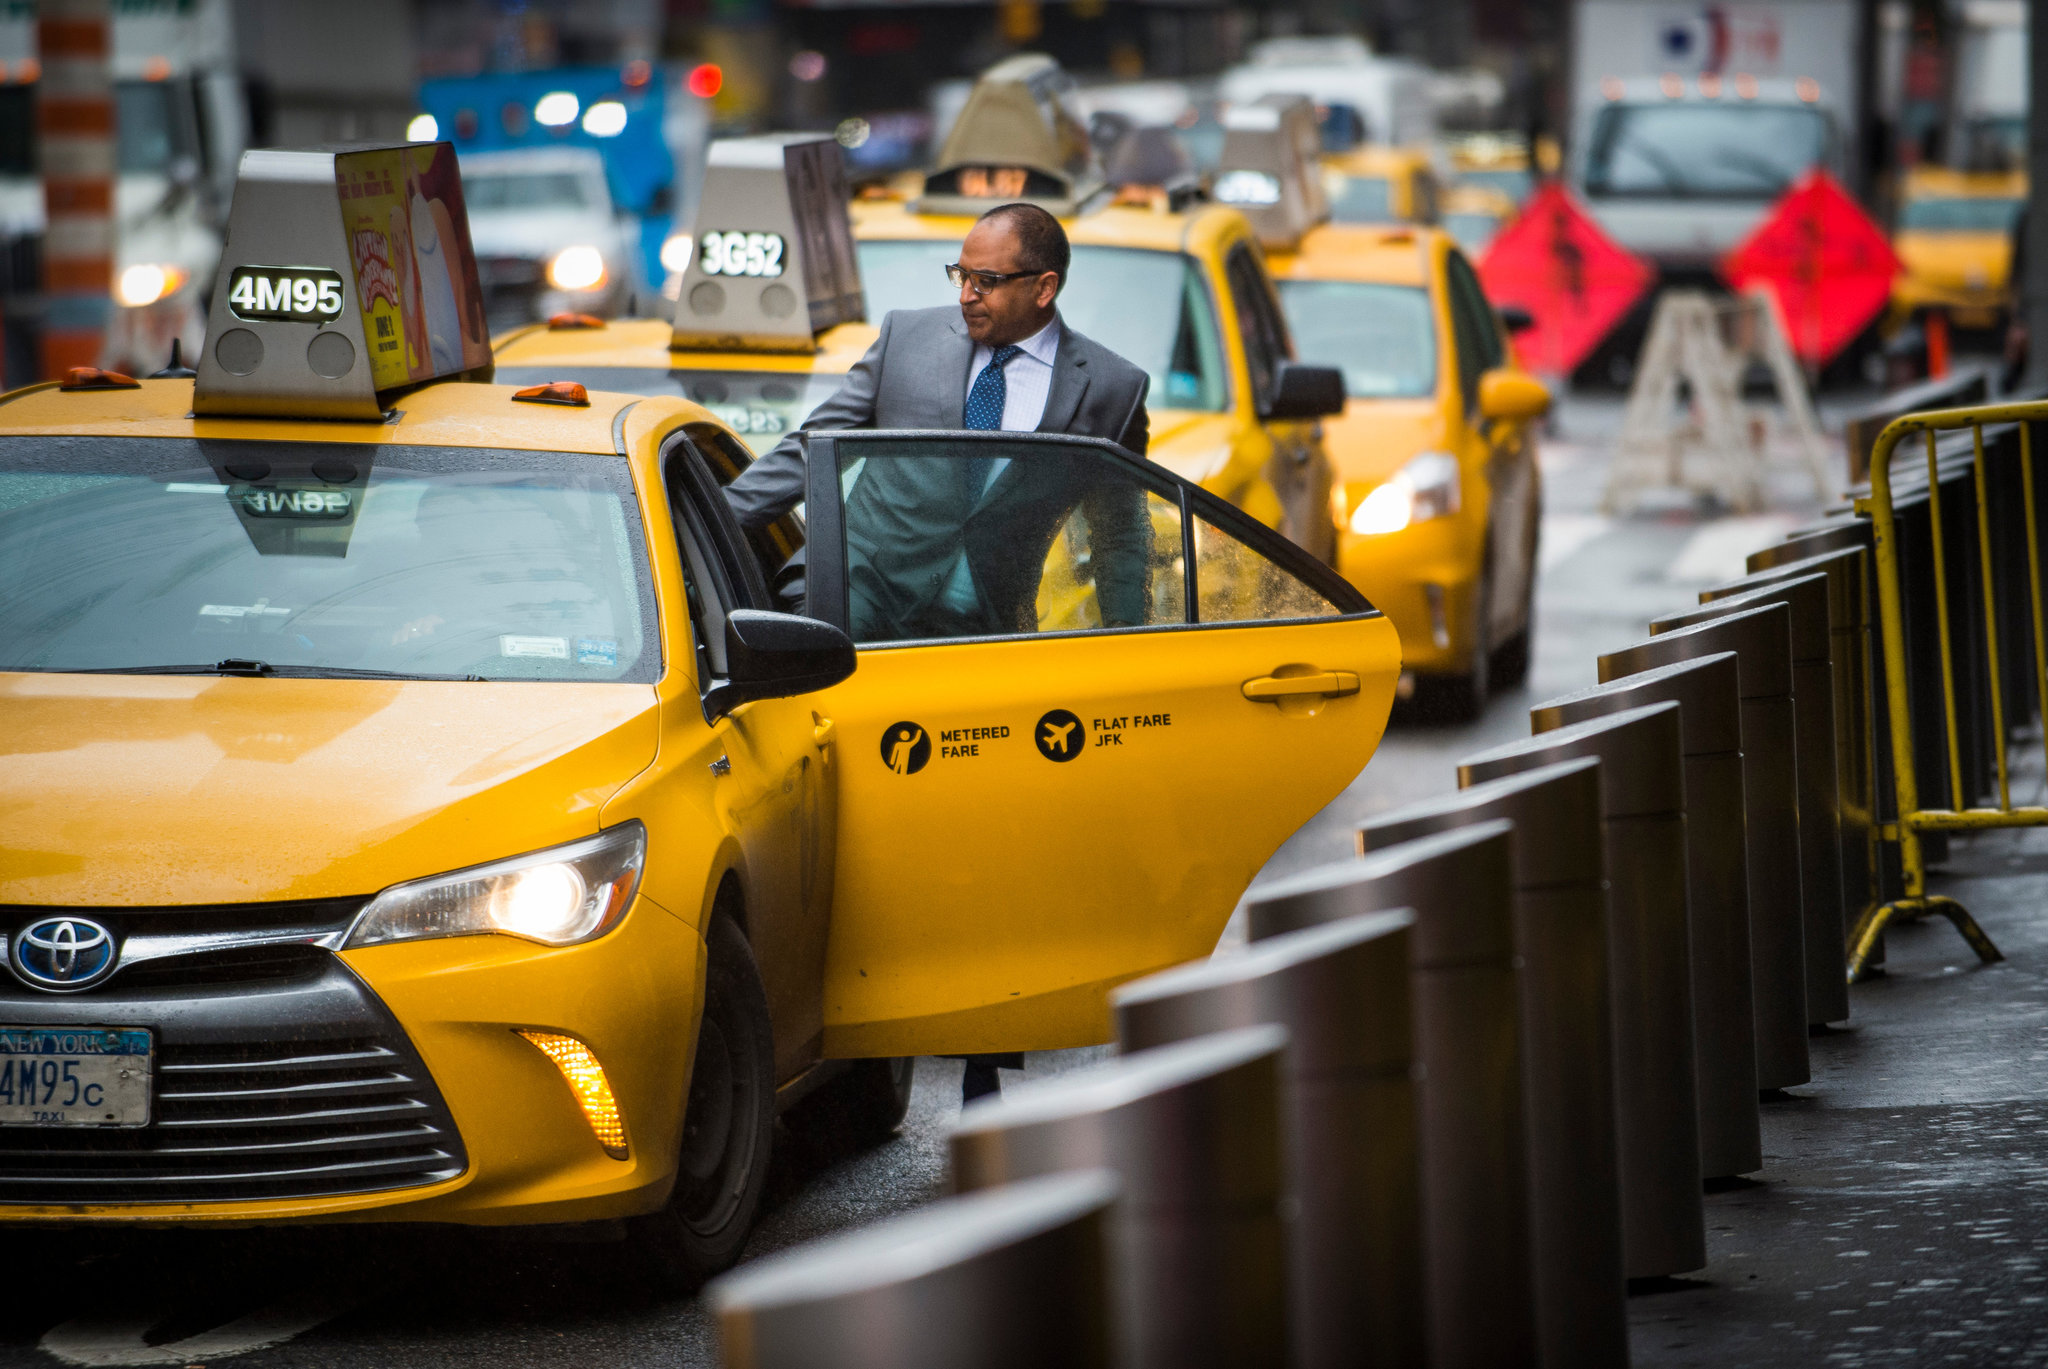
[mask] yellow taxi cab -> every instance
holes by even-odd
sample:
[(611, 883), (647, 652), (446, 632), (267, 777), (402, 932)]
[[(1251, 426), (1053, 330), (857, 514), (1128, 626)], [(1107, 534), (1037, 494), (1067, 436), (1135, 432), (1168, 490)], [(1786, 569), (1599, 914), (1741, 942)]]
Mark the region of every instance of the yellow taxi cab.
[[(758, 1206), (775, 1118), (884, 1136), (906, 1107), (909, 1055), (1067, 1047), (1108, 1039), (1110, 985), (1209, 952), (1253, 870), (1358, 773), (1381, 737), (1399, 668), (1394, 629), (1343, 578), (1233, 507), (1112, 445), (1051, 434), (831, 434), (811, 449), (808, 517), (743, 534), (719, 490), (749, 459), (733, 427), (687, 398), (488, 383), (492, 361), (450, 144), (247, 153), (198, 373), (131, 380), (91, 370), (0, 396), (0, 1051), (0, 1222), (49, 1225), (385, 1222), (601, 1224), (652, 1278), (687, 1285), (736, 1259)], [(1003, 589), (983, 636), (923, 639), (897, 569), (950, 546)], [(967, 488), (949, 465), (1000, 455), (1001, 538), (933, 493)], [(792, 242), (787, 277), (817, 299), (832, 274)], [(750, 309), (773, 282), (737, 280)]]
[[(977, 82), (916, 202), (860, 200), (851, 207), (869, 318), (897, 309), (956, 304), (958, 295), (944, 272), (977, 217), (998, 204), (1021, 198), (1059, 215), (1072, 243), (1071, 275), (1058, 303), (1066, 323), (1149, 372), (1150, 459), (1198, 483), (1327, 560), (1335, 551), (1327, 510), (1332, 471), (1316, 422), (1329, 411), (1336, 384), (1325, 368), (1298, 361), (1245, 207), (1219, 185), (1217, 203), (1189, 202), (1164, 188), (1133, 185), (1116, 192), (1101, 183), (1084, 130), (1063, 103), (1070, 79), (1049, 57), (1022, 56), (998, 64)], [(1259, 194), (1316, 195), (1311, 163)], [(1225, 122), (1260, 117), (1250, 108), (1226, 112)]]
[(2028, 196), (2025, 172), (1964, 172), (1941, 167), (1917, 167), (1907, 173), (1896, 220), (1892, 246), (1906, 269), (1893, 285), (1890, 320), (1893, 329), (1930, 312), (1941, 312), (1954, 327), (1970, 330), (2001, 329), (2008, 314), (2011, 232)]
[(1306, 353), (1340, 366), (1348, 395), (1345, 412), (1324, 426), (1340, 482), (1330, 509), (1339, 531), (1338, 569), (1391, 617), (1400, 633), (1405, 665), (1451, 714), (1475, 716), (1494, 687), (1518, 684), (1528, 669), (1541, 502), (1536, 423), (1549, 407), (1547, 389), (1516, 367), (1507, 331), (1458, 245), (1443, 230), (1328, 224), (1309, 230), (1295, 251), (1273, 253), (1271, 262), (1291, 328)]
[(1445, 145), (1451, 170), (1451, 189), (1483, 189), (1502, 195), (1517, 210), (1533, 193), (1535, 182), (1531, 156), (1525, 139), (1493, 132), (1446, 138)]
[(1430, 153), (1423, 149), (1362, 143), (1346, 151), (1329, 154), (1323, 158), (1323, 182), (1332, 220), (1341, 223), (1437, 223), (1440, 212), (1440, 188)]
[(1491, 242), (1519, 215), (1516, 203), (1507, 194), (1483, 185), (1454, 184), (1444, 194), (1440, 225), (1452, 238), (1469, 259), (1482, 259)]

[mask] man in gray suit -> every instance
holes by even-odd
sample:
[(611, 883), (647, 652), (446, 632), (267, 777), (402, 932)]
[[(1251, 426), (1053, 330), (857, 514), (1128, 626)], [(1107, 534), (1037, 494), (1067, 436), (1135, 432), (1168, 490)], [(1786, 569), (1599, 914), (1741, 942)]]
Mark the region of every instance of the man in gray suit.
[[(1135, 626), (1148, 621), (1151, 531), (1143, 488), (1095, 457), (1028, 452), (1020, 446), (1006, 453), (964, 458), (874, 453), (845, 502), (849, 601), (857, 641), (880, 641), (1034, 631), (1040, 572), (1055, 537), (1077, 507), (1088, 521), (1089, 570), (1104, 626)], [(948, 276), (960, 290), (959, 307), (890, 312), (879, 337), (836, 393), (809, 416), (802, 429), (972, 429), (1068, 433), (1108, 438), (1142, 457), (1148, 444), (1145, 372), (1064, 325), (1055, 306), (1070, 264), (1070, 247), (1058, 219), (1033, 205), (1009, 204), (991, 210), (971, 229)], [(792, 434), (729, 485), (726, 496), (743, 526), (758, 526), (777, 519), (805, 496), (803, 449)]]

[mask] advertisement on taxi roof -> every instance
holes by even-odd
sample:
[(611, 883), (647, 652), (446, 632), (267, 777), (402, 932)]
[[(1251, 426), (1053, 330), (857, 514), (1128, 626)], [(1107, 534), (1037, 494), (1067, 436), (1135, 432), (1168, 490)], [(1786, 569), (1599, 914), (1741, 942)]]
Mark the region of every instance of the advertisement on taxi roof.
[(354, 271), (375, 389), (381, 391), (483, 366), (490, 361), (487, 325), (454, 150), (446, 143), (342, 153), (335, 158), (337, 188)]

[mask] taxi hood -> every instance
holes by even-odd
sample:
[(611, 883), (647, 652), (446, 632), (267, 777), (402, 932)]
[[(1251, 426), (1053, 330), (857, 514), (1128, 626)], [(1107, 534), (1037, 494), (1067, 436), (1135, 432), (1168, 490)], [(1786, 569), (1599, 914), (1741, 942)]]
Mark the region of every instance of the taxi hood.
[(1341, 415), (1324, 420), (1325, 442), (1336, 468), (1337, 480), (1346, 483), (1379, 483), (1395, 474), (1407, 461), (1423, 451), (1448, 447), (1441, 403), (1432, 397), (1413, 399), (1350, 399)]
[(391, 883), (520, 853), (595, 832), (602, 803), (655, 758), (659, 707), (652, 686), (623, 684), (367, 681), (0, 673), (0, 904), (147, 906), (368, 895)]

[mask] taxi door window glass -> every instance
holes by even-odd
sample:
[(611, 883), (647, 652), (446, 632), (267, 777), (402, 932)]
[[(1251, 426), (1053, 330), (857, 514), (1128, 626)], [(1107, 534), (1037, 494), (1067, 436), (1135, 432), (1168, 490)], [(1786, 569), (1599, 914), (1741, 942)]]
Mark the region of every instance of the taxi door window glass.
[(1262, 411), (1271, 396), (1279, 361), (1292, 356), (1287, 336), (1269, 286), (1249, 247), (1239, 244), (1231, 249), (1226, 260), (1226, 273), (1244, 339), (1246, 358), (1255, 403)]
[[(1058, 301), (1061, 318), (1071, 328), (1140, 366), (1149, 375), (1149, 407), (1216, 412), (1228, 406), (1229, 394), (1214, 300), (1196, 261), (1180, 252), (1075, 244), (1068, 279)], [(947, 282), (943, 268), (959, 258), (958, 241), (868, 240), (857, 244), (870, 318), (878, 320), (893, 309), (957, 306), (959, 292)]]
[(614, 456), (413, 446), (174, 439), (15, 438), (0, 447), (0, 670), (72, 671), (210, 668), (225, 660), (261, 662), (279, 674), (383, 673), (516, 680), (653, 682), (661, 665), (639, 508), (627, 464)]
[(1364, 601), (1331, 575), (1325, 592), (1305, 582), (1319, 570), (1291, 569), (1223, 526), (1228, 513), (1186, 521), (1182, 490), (1170, 479), (1091, 444), (1056, 440), (1010, 441), (935, 435), (930, 437), (838, 438), (830, 445), (837, 474), (836, 543), (844, 549), (818, 616), (837, 616), (843, 594), (843, 620), (857, 643), (865, 645), (1331, 616), (1365, 609)]
[(1432, 224), (1437, 222), (1439, 211), (1437, 184), (1433, 175), (1428, 170), (1420, 170), (1415, 173), (1412, 183), (1412, 212), (1410, 217), (1418, 222)]
[(1286, 280), (1277, 282), (1290, 327), (1304, 356), (1342, 369), (1348, 396), (1356, 398), (1426, 397), (1435, 391), (1437, 376), (1436, 322), (1427, 291), (1418, 287), (1347, 281)]
[(1447, 295), (1452, 320), (1455, 356), (1461, 393), (1468, 408), (1476, 402), (1479, 377), (1485, 370), (1499, 364), (1502, 349), (1493, 320), (1491, 308), (1461, 256), (1451, 253), (1446, 260)]

